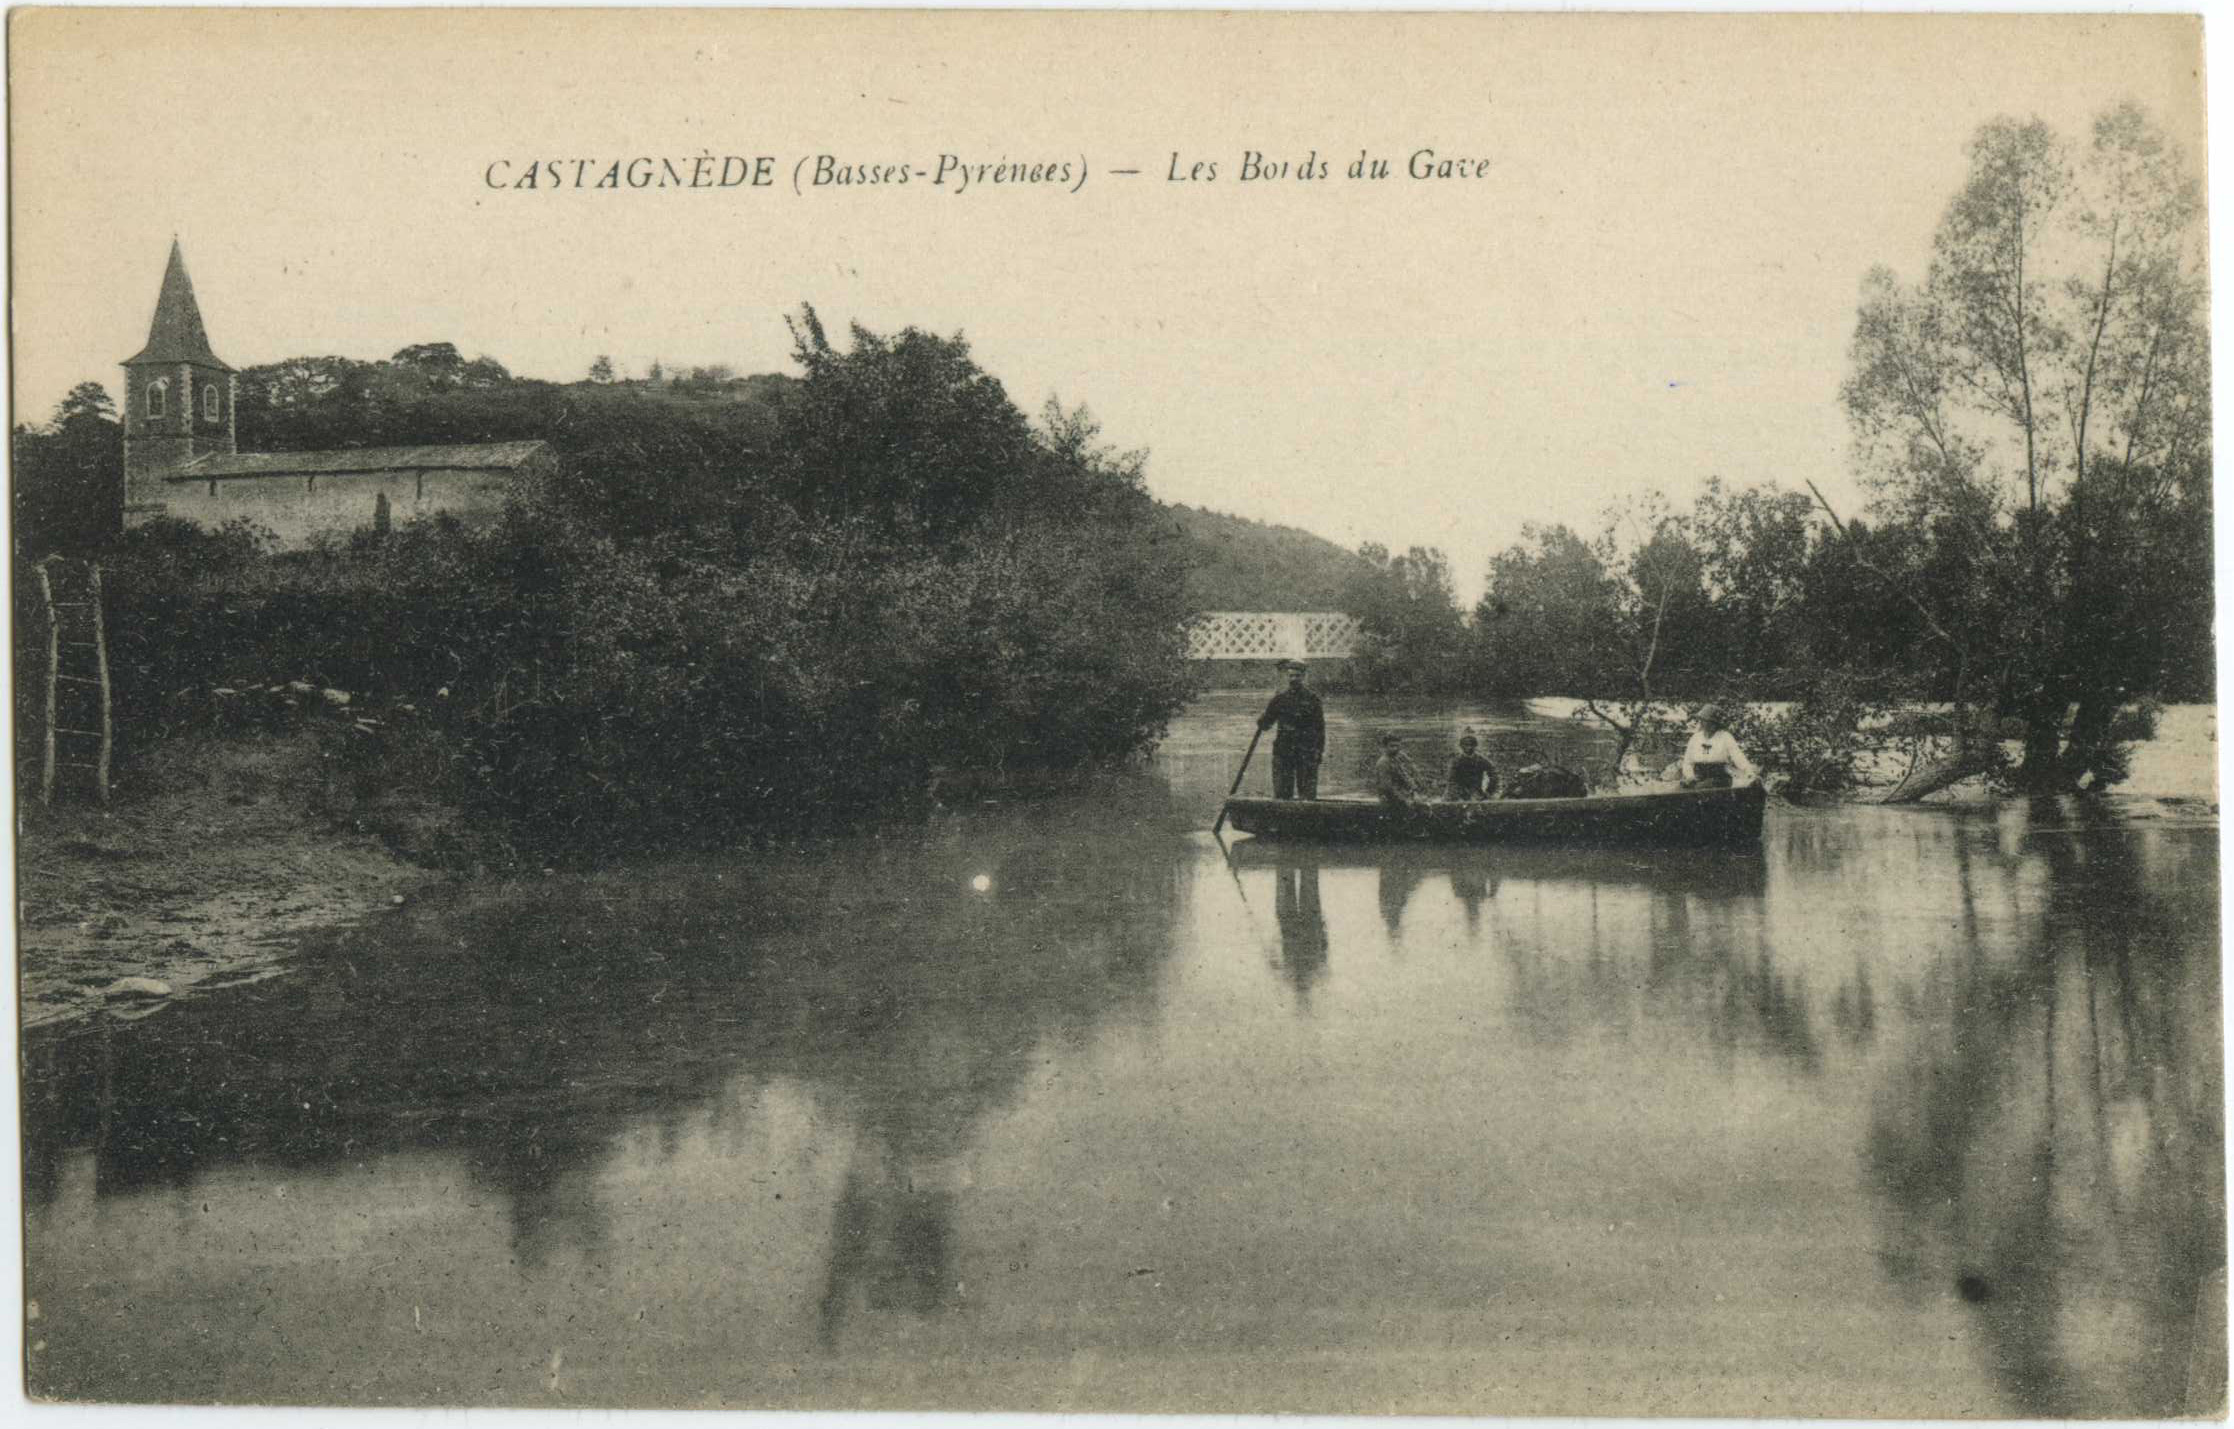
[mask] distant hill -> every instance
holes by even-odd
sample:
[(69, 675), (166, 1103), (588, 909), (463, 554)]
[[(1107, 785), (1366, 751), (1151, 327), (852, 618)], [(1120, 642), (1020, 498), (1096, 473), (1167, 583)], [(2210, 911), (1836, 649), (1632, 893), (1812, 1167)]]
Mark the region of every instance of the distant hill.
[(1189, 578), (1189, 601), (1199, 609), (1286, 611), (1339, 610), (1346, 583), (1364, 567), (1360, 557), (1323, 538), (1293, 527), (1274, 525), (1183, 505), (1166, 507), (1196, 557)]

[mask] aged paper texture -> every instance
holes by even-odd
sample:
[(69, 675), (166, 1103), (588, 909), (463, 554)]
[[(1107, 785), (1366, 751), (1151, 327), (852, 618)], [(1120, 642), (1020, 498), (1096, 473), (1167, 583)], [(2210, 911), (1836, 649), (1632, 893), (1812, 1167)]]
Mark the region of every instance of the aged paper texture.
[(2226, 1278), (2202, 26), (2196, 17), (31, 9), (10, 15), (11, 434), (25, 1396), (66, 1403), (1269, 1414), (2163, 1418), (2224, 1413)]

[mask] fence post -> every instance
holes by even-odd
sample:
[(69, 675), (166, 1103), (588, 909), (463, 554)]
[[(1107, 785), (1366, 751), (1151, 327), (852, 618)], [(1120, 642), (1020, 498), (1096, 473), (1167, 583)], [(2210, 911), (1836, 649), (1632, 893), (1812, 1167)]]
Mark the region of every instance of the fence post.
[(47, 660), (47, 684), (44, 708), (44, 742), (40, 795), (42, 805), (51, 804), (55, 780), (57, 755), (55, 728), (57, 713), (57, 691), (60, 660), (60, 617), (54, 598), (49, 573), (49, 561), (42, 561), (35, 567), (49, 629)]
[(94, 647), (98, 670), (100, 708), (99, 747), (97, 766), (97, 801), (105, 806), (109, 799), (113, 740), (112, 689), (106, 638), (103, 586), (99, 564), (88, 563), (89, 596), (93, 620)]

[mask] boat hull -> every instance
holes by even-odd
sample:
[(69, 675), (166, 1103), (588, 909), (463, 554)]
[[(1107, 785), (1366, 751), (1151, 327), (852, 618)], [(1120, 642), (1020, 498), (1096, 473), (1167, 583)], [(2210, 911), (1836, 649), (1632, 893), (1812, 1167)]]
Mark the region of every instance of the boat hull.
[(1672, 791), (1625, 796), (1447, 802), (1404, 808), (1366, 800), (1312, 800), (1230, 799), (1225, 806), (1227, 822), (1239, 832), (1270, 840), (1360, 843), (1520, 843), (1595, 846), (1722, 847), (1759, 843), (1766, 800), (1765, 790), (1755, 785), (1740, 788)]

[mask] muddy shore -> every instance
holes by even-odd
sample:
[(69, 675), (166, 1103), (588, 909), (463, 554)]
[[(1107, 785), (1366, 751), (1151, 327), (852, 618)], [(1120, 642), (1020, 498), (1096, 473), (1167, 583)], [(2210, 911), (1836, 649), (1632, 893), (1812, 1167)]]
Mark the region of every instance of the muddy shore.
[(144, 772), (144, 791), (121, 791), (109, 808), (24, 802), (18, 814), (19, 992), (25, 1028), (105, 1011), (126, 1017), (177, 997), (274, 976), (301, 933), (384, 915), (447, 876), (400, 853), (392, 822), (357, 818), (324, 766), (330, 755), (320, 740), (296, 734), (237, 740), (190, 740), (166, 749)]

